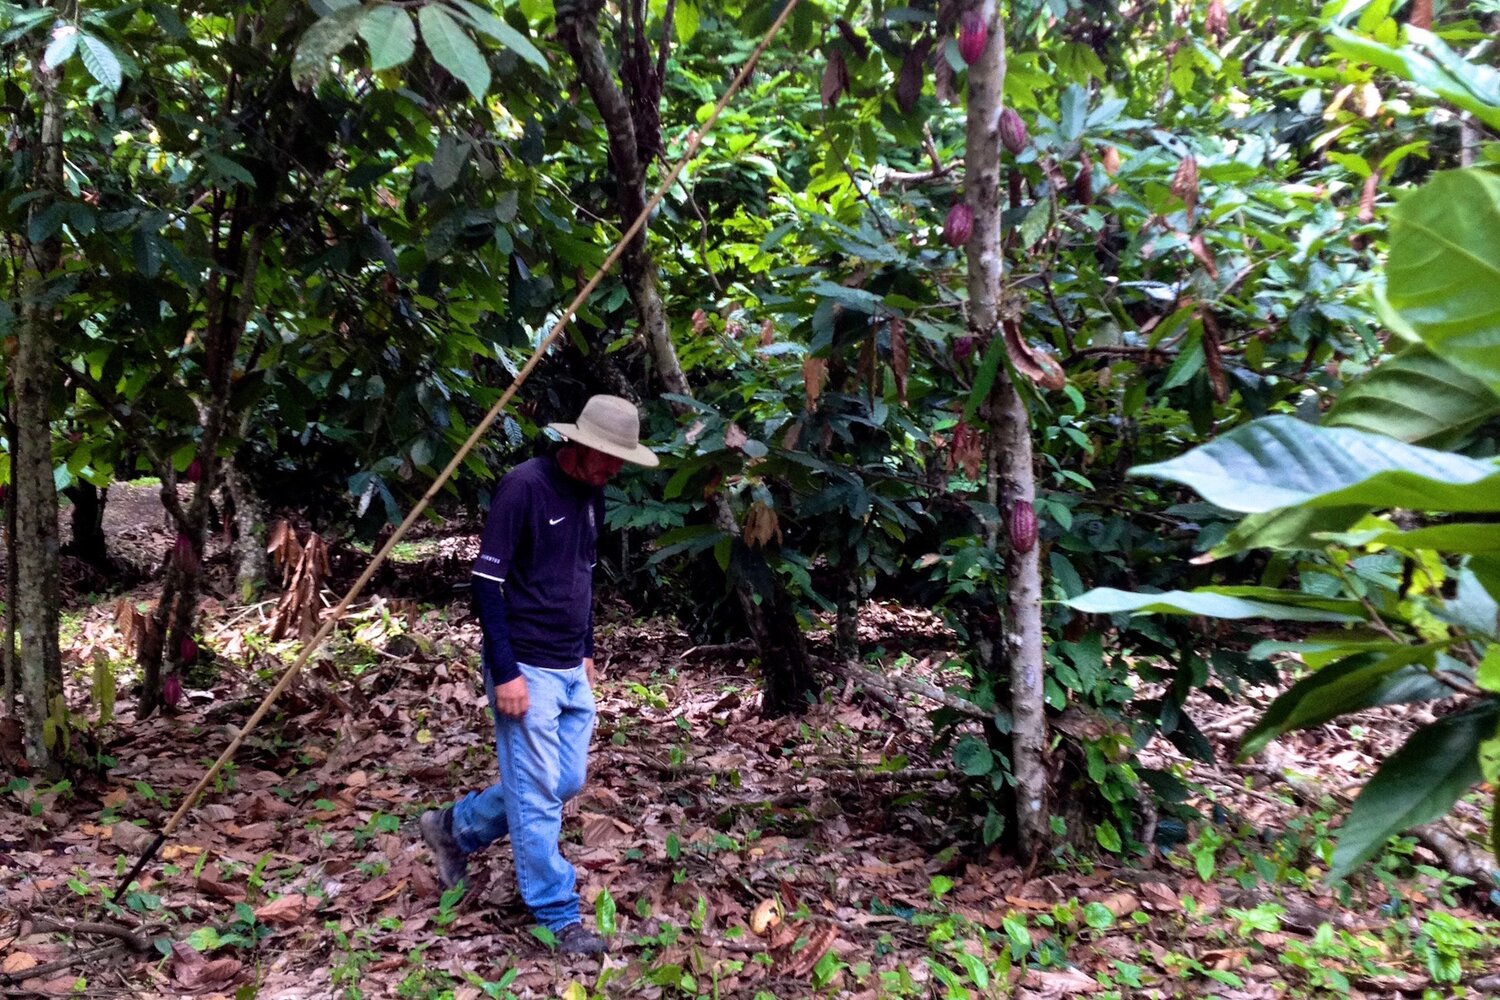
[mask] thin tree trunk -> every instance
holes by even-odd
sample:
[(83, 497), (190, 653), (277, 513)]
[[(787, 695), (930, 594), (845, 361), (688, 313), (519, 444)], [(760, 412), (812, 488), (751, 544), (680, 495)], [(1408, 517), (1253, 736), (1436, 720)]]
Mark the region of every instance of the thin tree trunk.
[[(1048, 783), (1045, 762), (1046, 738), (1041, 621), (1041, 585), (1038, 549), (1034, 544), (1024, 553), (1007, 546), (1007, 601), (1002, 618), (1003, 646), (1009, 668), (1012, 705), (1012, 767), (1017, 785), (1017, 841), (1022, 853), (1036, 855), (1048, 839)], [(1001, 232), (1000, 121), (1005, 70), (1004, 27), (994, 0), (982, 0), (975, 7), (990, 27), (985, 54), (969, 68), (965, 188), (975, 221), (968, 248), (970, 319), (976, 333), (986, 339), (1003, 336), (1000, 328), (1003, 267)], [(999, 509), (1008, 513), (1017, 503), (1035, 503), (1035, 485), (1032, 447), (1027, 410), (1008, 373), (997, 379), (989, 404), (995, 459), (999, 459)], [(991, 537), (998, 543), (998, 530)]]
[[(16, 507), (16, 493), (13, 483), (5, 499), (5, 550), (6, 568), (4, 646), (0, 653), (3, 658), (4, 680), (4, 714), (14, 713), (18, 678), (18, 667), (16, 645), (17, 618), (16, 609), (17, 598)], [(7, 418), (7, 440), (13, 443), (16, 439), (15, 423)]]
[(71, 538), (67, 549), (68, 553), (107, 573), (110, 568), (106, 538), (103, 528), (103, 521), (108, 495), (107, 489), (102, 490), (87, 482), (80, 482), (64, 491), (72, 503), (71, 522)]
[[(25, 701), (25, 744), (28, 760), (36, 768), (51, 768), (53, 756), (45, 735), (52, 703), (62, 690), (58, 629), (59, 577), (58, 505), (53, 473), (51, 438), (51, 406), (55, 380), (56, 320), (46, 292), (61, 258), (61, 236), (56, 234), (29, 245), (14, 372), (16, 434), (13, 473), (14, 488), (22, 502), (17, 506), (15, 532), (21, 684)], [(40, 103), (40, 130), (37, 139), (35, 185), (41, 196), (31, 203), (30, 216), (34, 221), (54, 203), (62, 189), (63, 172), (62, 153), (63, 108), (58, 75), (42, 69), (38, 59), (32, 82)]]
[(835, 648), (839, 659), (847, 661), (859, 660), (858, 619), (862, 596), (857, 567), (841, 567), (842, 578), (837, 603), (835, 631)]
[(236, 586), (241, 600), (249, 604), (266, 588), (268, 573), (268, 563), (266, 549), (266, 519), (263, 503), (248, 480), (240, 471), (233, 458), (225, 459), (223, 470), (224, 483), (231, 502), (236, 533), (233, 550), (236, 569)]
[[(761, 553), (740, 541), (741, 531), (726, 497), (721, 494), (713, 498), (715, 524), (734, 540), (735, 552), (742, 571), (734, 575), (734, 585), (749, 630), (758, 647), (765, 688), (762, 711), (769, 716), (801, 712), (820, 690), (793, 605)], [(610, 70), (597, 32), (602, 0), (588, 0), (559, 15), (559, 32), (600, 114), (608, 136), (611, 168), (617, 184), (617, 202), (622, 228), (629, 225), (646, 205), (645, 166), (639, 151), (636, 122), (627, 101)], [(656, 266), (647, 250), (644, 228), (622, 257), (623, 276), (651, 354), (655, 373), (665, 392), (691, 397), (692, 393), (672, 343)]]

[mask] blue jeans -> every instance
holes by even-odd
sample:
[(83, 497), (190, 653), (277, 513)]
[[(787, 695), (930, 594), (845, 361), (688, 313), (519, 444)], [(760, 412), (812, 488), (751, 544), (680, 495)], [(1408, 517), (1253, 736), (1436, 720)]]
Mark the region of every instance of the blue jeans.
[(581, 919), (575, 868), (562, 857), (559, 847), (563, 803), (581, 792), (586, 778), (589, 745), (595, 718), (595, 700), (582, 664), (564, 671), (520, 665), (527, 684), (530, 708), (522, 719), (511, 719), (496, 712), (493, 686), (486, 678), (486, 691), (496, 719), (496, 744), (500, 781), (483, 790), (466, 794), (453, 805), (452, 830), (458, 848), (470, 854), (510, 834), (516, 874), (522, 898), (540, 924), (555, 932)]

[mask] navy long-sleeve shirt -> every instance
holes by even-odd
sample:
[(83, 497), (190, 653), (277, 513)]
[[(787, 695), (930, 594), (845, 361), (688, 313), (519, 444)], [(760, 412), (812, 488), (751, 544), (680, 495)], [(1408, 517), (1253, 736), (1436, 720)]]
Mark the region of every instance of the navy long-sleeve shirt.
[(593, 654), (592, 575), (597, 559), (597, 532), (603, 513), (603, 491), (580, 482), (565, 473), (551, 456), (524, 461), (501, 479), (494, 493), (473, 572), (474, 603), (484, 631), (484, 666), (493, 683), (500, 684), (519, 676), (519, 663), (551, 669), (569, 669)]

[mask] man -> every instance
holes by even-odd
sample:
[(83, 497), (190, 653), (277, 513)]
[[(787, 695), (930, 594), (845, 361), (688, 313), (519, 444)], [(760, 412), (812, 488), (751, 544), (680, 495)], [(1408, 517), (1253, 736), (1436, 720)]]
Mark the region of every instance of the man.
[(550, 424), (567, 442), (555, 455), (525, 461), (502, 478), (494, 493), (472, 577), (475, 607), (483, 628), (483, 661), (486, 692), (495, 715), (500, 782), (421, 816), (420, 827), (445, 889), (464, 878), (468, 855), (510, 834), (519, 890), (538, 923), (554, 933), (560, 951), (589, 954), (606, 952), (607, 942), (582, 926), (575, 868), (562, 857), (559, 847), (563, 803), (582, 790), (595, 714), (592, 585), (598, 528), (603, 514), (603, 487), (627, 463), (656, 467), (659, 459), (639, 442), (639, 416), (633, 403), (615, 396), (592, 396), (575, 424)]

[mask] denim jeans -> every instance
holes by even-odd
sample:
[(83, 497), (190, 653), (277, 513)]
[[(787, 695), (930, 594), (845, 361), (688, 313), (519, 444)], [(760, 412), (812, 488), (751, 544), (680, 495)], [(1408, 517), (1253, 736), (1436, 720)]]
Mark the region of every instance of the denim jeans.
[(559, 847), (563, 803), (581, 792), (586, 778), (588, 750), (595, 718), (594, 698), (583, 666), (557, 670), (520, 665), (528, 687), (529, 709), (522, 719), (511, 719), (496, 712), (493, 688), (486, 678), (487, 694), (496, 719), (496, 744), (500, 781), (483, 790), (466, 794), (453, 806), (452, 831), (459, 849), (470, 854), (510, 834), (518, 883), (522, 898), (540, 924), (555, 932), (581, 919), (575, 868), (562, 857)]

